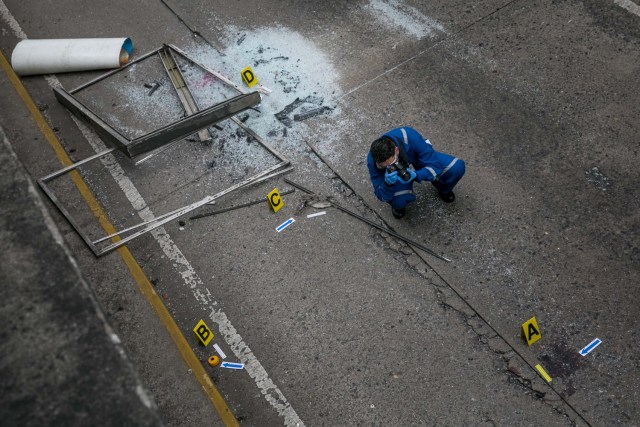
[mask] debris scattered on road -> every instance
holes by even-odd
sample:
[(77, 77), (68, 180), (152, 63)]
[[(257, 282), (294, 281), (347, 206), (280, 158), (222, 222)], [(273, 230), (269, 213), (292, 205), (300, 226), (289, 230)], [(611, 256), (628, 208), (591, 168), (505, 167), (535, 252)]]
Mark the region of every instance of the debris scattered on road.
[[(310, 95), (302, 99), (301, 98), (297, 98), (283, 109), (279, 112), (275, 114), (276, 118), (287, 127), (291, 128), (293, 124), (292, 118), (289, 115), (295, 111), (296, 109), (301, 107), (305, 104), (311, 104), (312, 108), (299, 114), (295, 114), (293, 120), (299, 121), (320, 114), (324, 113), (325, 109), (331, 110), (331, 107), (321, 106), (325, 98)], [(317, 110), (321, 110), (321, 112), (316, 112)], [(295, 119), (297, 115), (299, 119)], [(307, 115), (313, 113), (312, 115)]]
[(239, 363), (223, 362), (221, 365), (221, 367), (225, 368), (230, 369), (240, 370), (244, 368), (244, 363)]
[(293, 223), (295, 220), (294, 218), (290, 218), (282, 224), (277, 227), (276, 226), (276, 231), (279, 232), (280, 232)]
[(582, 357), (587, 355), (598, 346), (603, 342), (600, 339), (596, 338), (595, 339), (582, 349), (581, 349), (579, 353)]
[[(408, 244), (425, 252), (439, 259), (447, 262), (451, 262), (451, 260), (443, 256), (436, 253), (432, 250), (417, 242), (411, 240), (392, 231), (349, 210), (345, 208), (333, 201), (331, 201), (331, 205), (347, 214), (364, 222), (375, 228), (376, 228), (390, 235), (403, 241)], [(310, 190), (286, 178), (283, 181), (308, 194), (315, 194)]]
[(606, 191), (608, 187), (612, 185), (610, 179), (601, 172), (598, 167), (594, 167), (589, 170), (585, 172), (586, 177), (589, 182), (593, 184), (602, 191)]
[(322, 211), (320, 212), (307, 215), (307, 218), (311, 218), (323, 215), (327, 214), (326, 213), (326, 211)]
[(323, 106), (323, 107), (316, 108), (299, 114), (295, 114), (293, 118), (295, 122), (296, 121), (302, 121), (315, 116), (321, 115), (332, 110), (331, 108), (327, 106)]
[[(191, 220), (198, 219), (219, 214), (222, 213), (250, 206), (261, 203), (267, 202), (267, 198), (260, 198), (262, 199), (255, 200), (235, 206), (230, 207), (211, 212), (207, 212), (190, 217)], [(290, 189), (280, 193), (280, 195), (287, 195), (293, 193), (296, 189)]]
[(331, 202), (328, 201), (326, 196), (319, 194), (303, 194), (301, 198), (301, 203), (299, 207), (296, 212), (296, 214), (301, 214), (306, 207), (310, 206), (317, 209), (325, 209), (331, 207)]
[(152, 83), (145, 83), (144, 86), (145, 87), (150, 89), (149, 93), (148, 91), (148, 96), (150, 96), (163, 84), (157, 80)]

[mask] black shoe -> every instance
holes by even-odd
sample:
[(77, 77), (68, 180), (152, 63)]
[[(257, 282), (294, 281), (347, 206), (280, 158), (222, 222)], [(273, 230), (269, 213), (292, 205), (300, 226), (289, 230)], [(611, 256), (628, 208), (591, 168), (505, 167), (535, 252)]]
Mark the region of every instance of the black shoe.
[(455, 201), (455, 194), (452, 192), (454, 191), (451, 191), (447, 193), (438, 192), (439, 197), (445, 202), (447, 203), (451, 203)]
[(396, 209), (392, 208), (392, 213), (395, 218), (400, 219), (405, 216), (406, 212), (406, 208)]

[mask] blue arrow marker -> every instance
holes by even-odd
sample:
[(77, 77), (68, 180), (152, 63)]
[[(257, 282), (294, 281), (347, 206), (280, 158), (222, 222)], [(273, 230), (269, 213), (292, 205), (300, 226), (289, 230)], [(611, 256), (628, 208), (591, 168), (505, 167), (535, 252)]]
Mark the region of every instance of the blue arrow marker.
[(221, 364), (221, 368), (222, 367), (230, 369), (242, 369), (244, 368), (244, 364), (242, 363), (238, 363), (224, 362)]
[(588, 354), (599, 345), (603, 342), (600, 339), (596, 338), (579, 352), (581, 356), (585, 356)]
[(279, 232), (294, 222), (295, 222), (294, 218), (290, 218), (282, 224), (276, 228), (276, 231)]

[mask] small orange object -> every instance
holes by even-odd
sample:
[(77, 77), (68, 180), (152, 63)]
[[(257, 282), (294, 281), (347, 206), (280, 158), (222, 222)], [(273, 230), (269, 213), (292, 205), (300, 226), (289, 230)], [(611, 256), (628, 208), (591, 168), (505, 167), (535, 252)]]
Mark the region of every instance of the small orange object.
[(212, 355), (208, 360), (209, 365), (213, 367), (219, 365), (220, 361), (219, 357), (215, 355)]

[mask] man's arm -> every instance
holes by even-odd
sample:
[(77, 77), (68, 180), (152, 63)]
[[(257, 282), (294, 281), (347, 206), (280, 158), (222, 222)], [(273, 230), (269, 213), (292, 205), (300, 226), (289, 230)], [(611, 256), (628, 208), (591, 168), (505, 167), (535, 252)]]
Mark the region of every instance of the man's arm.
[(409, 143), (409, 148), (412, 152), (414, 161), (413, 163), (416, 170), (417, 178), (415, 179), (419, 182), (426, 181), (430, 182), (437, 179), (437, 173), (433, 168), (429, 166), (434, 151), (430, 142), (423, 137), (420, 133), (409, 127), (405, 128)]
[(394, 193), (393, 186), (389, 186), (385, 181), (385, 170), (380, 170), (376, 168), (370, 153), (368, 156), (368, 166), (370, 175), (370, 179), (374, 188), (374, 193), (378, 199), (384, 202), (387, 202), (393, 199)]

